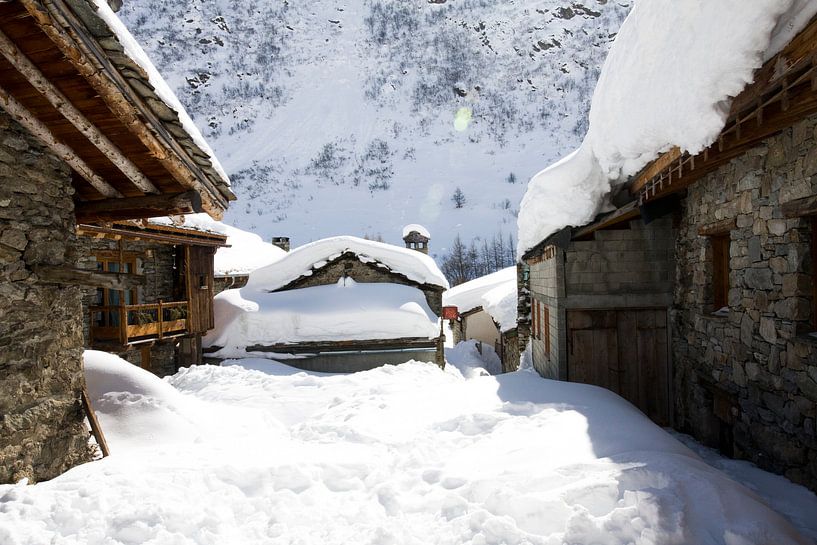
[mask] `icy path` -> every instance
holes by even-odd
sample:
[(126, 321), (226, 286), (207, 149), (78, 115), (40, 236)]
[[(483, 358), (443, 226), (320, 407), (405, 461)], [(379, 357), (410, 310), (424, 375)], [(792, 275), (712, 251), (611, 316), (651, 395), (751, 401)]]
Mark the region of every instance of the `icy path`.
[[(56, 543), (292, 544), (631, 544), (765, 544), (812, 543), (753, 494), (710, 466), (615, 395), (595, 387), (546, 381), (524, 371), (499, 377), (481, 376), (466, 381), (455, 369), (444, 373), (430, 364), (409, 364), (345, 376), (310, 375), (269, 361), (245, 361), (266, 372), (235, 367), (199, 367), (183, 371), (166, 382), (110, 357), (90, 368), (89, 385), (114, 454), (103, 461), (82, 466), (53, 481), (33, 486), (0, 486), (0, 544)], [(817, 507), (816, 497), (790, 485), (780, 493), (798, 492), (804, 514)]]

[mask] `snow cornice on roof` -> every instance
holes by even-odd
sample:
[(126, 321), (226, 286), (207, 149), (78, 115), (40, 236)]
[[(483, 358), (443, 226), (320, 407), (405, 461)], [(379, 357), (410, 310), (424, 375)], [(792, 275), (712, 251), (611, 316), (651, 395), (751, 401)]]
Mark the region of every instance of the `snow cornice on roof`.
[(448, 289), (448, 282), (432, 258), (417, 251), (379, 242), (362, 239), (350, 236), (339, 236), (320, 240), (294, 249), (278, 261), (268, 266), (255, 270), (251, 274), (246, 288), (267, 291), (273, 291), (283, 288), (346, 254), (354, 254), (361, 262), (381, 265), (393, 273), (401, 275), (409, 281), (442, 289)]

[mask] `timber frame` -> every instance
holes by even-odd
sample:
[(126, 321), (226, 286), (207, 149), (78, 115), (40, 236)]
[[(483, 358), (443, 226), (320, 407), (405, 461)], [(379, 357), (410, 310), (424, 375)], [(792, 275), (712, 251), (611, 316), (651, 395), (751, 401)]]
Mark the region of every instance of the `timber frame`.
[(78, 221), (85, 223), (151, 217), (204, 211), (218, 219), (234, 196), (228, 181), (206, 149), (188, 132), (173, 103), (155, 88), (146, 69), (129, 57), (115, 30), (107, 23), (92, 0), (16, 0), (0, 3), (0, 107), (44, 144), (48, 149), (72, 168)]

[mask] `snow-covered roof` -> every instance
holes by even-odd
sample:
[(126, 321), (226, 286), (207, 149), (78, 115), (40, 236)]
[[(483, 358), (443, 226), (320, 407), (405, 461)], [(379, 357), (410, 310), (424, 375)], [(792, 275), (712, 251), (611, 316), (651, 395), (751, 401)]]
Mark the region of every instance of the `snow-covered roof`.
[(324, 341), (379, 340), (405, 338), (436, 338), (439, 334), (436, 315), (430, 310), (423, 291), (410, 286), (384, 283), (357, 283), (348, 277), (334, 284), (270, 293), (246, 288), (225, 291), (216, 296), (214, 309), (216, 320), (215, 328), (204, 339), (205, 346), (217, 346), (240, 350), (253, 345), (269, 345)]
[(236, 228), (219, 221), (214, 220), (206, 213), (184, 215), (180, 218), (160, 217), (148, 219), (148, 222), (156, 225), (171, 226), (211, 233), (226, 235), (228, 247), (218, 248), (214, 258), (214, 272), (216, 276), (243, 275), (275, 262), (285, 256), (287, 252), (280, 248), (263, 240), (259, 235)]
[(229, 178), (210, 147), (187, 112), (139, 44), (105, 0), (91, 0), (97, 9), (97, 15), (107, 26), (122, 46), (126, 55), (140, 67), (144, 70), (149, 82), (158, 98), (176, 113), (183, 129), (197, 147), (208, 156), (213, 170), (224, 184), (229, 187), (230, 183)]
[(406, 238), (410, 233), (415, 232), (426, 238), (430, 239), (431, 237), (430, 233), (424, 226), (417, 224), (410, 224), (403, 227), (402, 238)]
[(584, 225), (602, 210), (604, 198), (613, 185), (624, 182), (660, 154), (676, 146), (692, 154), (698, 153), (714, 142), (725, 124), (732, 100), (753, 80), (755, 70), (787, 44), (817, 12), (817, 3), (812, 0), (779, 1), (775, 0), (702, 2), (695, 0), (656, 0), (636, 3), (622, 27), (609, 53), (593, 96), (589, 129), (580, 148), (572, 154), (534, 176), (530, 182), (518, 217), (520, 255), (563, 227)]
[(476, 308), (484, 305), (483, 296), (490, 291), (502, 285), (512, 285), (515, 291), (517, 278), (516, 271), (516, 267), (512, 266), (493, 273), (456, 286), (443, 293), (443, 305), (448, 306), (456, 306), (460, 313), (465, 313)]
[(492, 318), (499, 326), (501, 332), (508, 331), (517, 327), (517, 305), (518, 299), (517, 285), (514, 277), (514, 282), (505, 282), (497, 286), (482, 295), (482, 307)]
[(392, 245), (350, 236), (339, 236), (320, 240), (294, 249), (276, 263), (254, 271), (250, 275), (247, 287), (259, 290), (272, 291), (283, 287), (305, 274), (311, 274), (312, 270), (318, 268), (348, 252), (355, 254), (361, 261), (379, 263), (417, 283), (448, 288), (448, 282), (433, 259), (428, 256), (416, 251)]

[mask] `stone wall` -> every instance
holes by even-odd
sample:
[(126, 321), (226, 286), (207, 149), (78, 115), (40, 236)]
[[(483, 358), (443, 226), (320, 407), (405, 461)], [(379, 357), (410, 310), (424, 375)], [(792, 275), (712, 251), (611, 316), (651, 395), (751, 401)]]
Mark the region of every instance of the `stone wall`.
[[(673, 309), (674, 383), (678, 426), (706, 442), (817, 489), (817, 430), (815, 426), (817, 395), (817, 340), (807, 334), (815, 330), (812, 313), (814, 272), (810, 246), (813, 235), (810, 218), (784, 219), (780, 205), (792, 200), (817, 194), (817, 117), (812, 117), (753, 149), (691, 186), (683, 202), (677, 246), (678, 267)], [(711, 239), (698, 234), (698, 228), (734, 219), (730, 239), (728, 316), (713, 316), (713, 273)]]
[(91, 457), (81, 404), (83, 335), (80, 288), (41, 283), (33, 270), (36, 266), (72, 266), (75, 260), (73, 249), (75, 231), (70, 170), (0, 109), (0, 348), (0, 479), (0, 483), (15, 482), (25, 477), (35, 481), (50, 479)]
[(440, 317), (442, 310), (442, 288), (429, 286), (421, 287), (414, 282), (405, 279), (373, 264), (362, 263), (355, 255), (346, 254), (316, 270), (311, 276), (305, 277), (292, 286), (291, 289), (296, 289), (337, 283), (344, 276), (348, 277), (359, 283), (391, 283), (412, 286), (423, 291), (431, 311)]
[[(122, 239), (122, 248), (125, 255), (136, 255), (136, 273), (144, 275), (146, 281), (144, 286), (137, 288), (136, 302), (142, 304), (183, 300), (187, 298), (184, 287), (177, 284), (175, 271), (177, 251), (181, 251), (181, 247), (149, 241), (137, 241)], [(168, 339), (130, 346), (126, 350), (110, 345), (97, 345), (93, 347), (114, 353), (136, 365), (162, 376), (173, 374), (177, 371), (177, 356), (176, 352), (178, 339)], [(79, 267), (93, 270), (97, 268), (96, 252), (118, 252), (119, 242), (111, 240), (84, 236), (77, 239)], [(85, 346), (92, 346), (90, 335), (90, 318), (89, 307), (96, 304), (97, 289), (91, 288), (84, 291), (82, 301), (83, 331)]]

